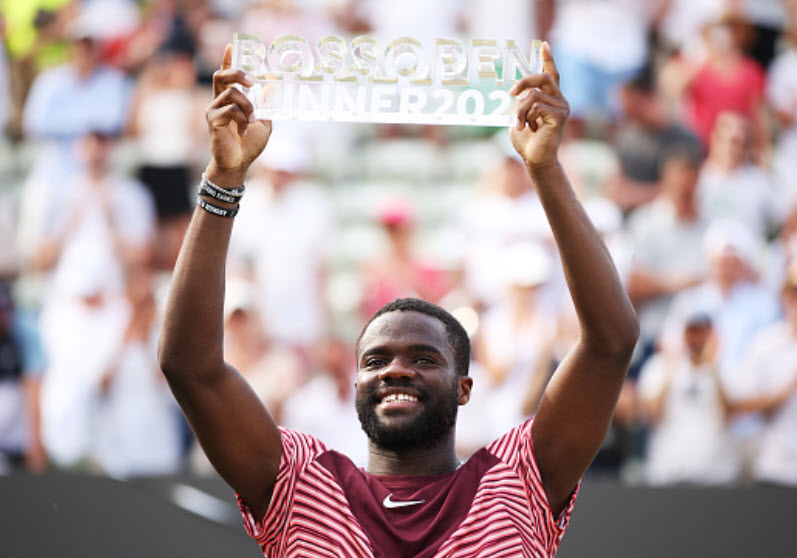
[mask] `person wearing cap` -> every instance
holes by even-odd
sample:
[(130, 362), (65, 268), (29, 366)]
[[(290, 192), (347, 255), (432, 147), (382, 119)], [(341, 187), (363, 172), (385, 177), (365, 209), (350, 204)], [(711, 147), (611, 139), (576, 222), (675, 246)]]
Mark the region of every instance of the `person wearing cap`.
[(160, 366), (211, 462), (237, 493), (246, 528), (269, 558), (312, 554), (341, 557), (482, 556), (554, 556), (564, 535), (582, 476), (605, 437), (639, 330), (635, 315), (607, 251), (566, 178), (557, 155), (570, 109), (558, 86), (558, 74), (549, 47), (542, 46), (542, 71), (519, 79), (508, 92), (517, 97), (517, 122), (509, 132), (516, 150), (521, 154), (554, 233), (581, 325), (581, 337), (557, 369), (544, 394), (534, 419), (521, 422), (462, 464), (455, 451), (457, 408), (468, 403), (474, 380), (469, 376), (470, 342), (462, 325), (444, 309), (419, 299), (398, 299), (381, 308), (365, 325), (356, 344), (355, 408), (369, 440), (368, 466), (363, 470), (315, 437), (278, 426), (240, 374), (224, 361), (223, 300), (226, 256), (236, 209), (247, 204), (240, 187), (252, 162), (269, 143), (271, 123), (253, 117), (253, 106), (234, 84), (252, 85), (243, 72), (231, 70), (232, 46), (227, 47), (221, 69), (214, 75), (214, 99), (207, 111), (212, 158), (206, 170), (201, 196), (176, 267), (159, 348)]
[(776, 296), (757, 281), (755, 261), (757, 248), (756, 239), (749, 229), (739, 222), (728, 220), (721, 220), (711, 224), (704, 235), (702, 246), (709, 265), (708, 277), (701, 283), (680, 292), (673, 299), (668, 309), (659, 341), (663, 350), (677, 349), (682, 343), (683, 324), (688, 316), (696, 309), (703, 309), (710, 313), (714, 321), (714, 328), (719, 340), (719, 362), (722, 373), (730, 376), (724, 379), (729, 381), (755, 333), (777, 320), (779, 312)]
[(791, 263), (781, 289), (781, 296), (784, 318), (758, 334), (753, 341), (743, 363), (739, 382), (734, 393), (734, 404), (738, 412), (749, 413), (758, 413), (763, 417), (764, 425), (753, 455), (751, 471), (753, 480), (763, 482), (797, 486), (797, 383), (797, 260)]
[(702, 310), (695, 310), (687, 317), (683, 329), (683, 344), (678, 353), (656, 354), (644, 365), (637, 386), (643, 413), (650, 430), (644, 465), (644, 481), (654, 485), (679, 484), (697, 484), (706, 485), (729, 484), (739, 479), (740, 469), (739, 455), (729, 433), (728, 422), (731, 406), (718, 369), (717, 352), (717, 339), (710, 315)]

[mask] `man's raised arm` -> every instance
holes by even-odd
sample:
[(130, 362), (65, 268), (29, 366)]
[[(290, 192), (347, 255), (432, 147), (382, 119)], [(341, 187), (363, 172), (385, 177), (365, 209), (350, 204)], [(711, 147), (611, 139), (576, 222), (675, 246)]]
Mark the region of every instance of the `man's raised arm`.
[(580, 339), (558, 368), (544, 394), (532, 430), (536, 458), (550, 506), (555, 513), (559, 513), (604, 440), (638, 335), (638, 322), (606, 248), (575, 195), (558, 160), (558, 150), (569, 108), (558, 87), (558, 76), (549, 47), (545, 44), (543, 50), (543, 73), (526, 76), (516, 84), (511, 92), (518, 96), (517, 106), (518, 122), (510, 131), (513, 144), (525, 161), (552, 229), (561, 257), (569, 289), (580, 322)]
[[(176, 265), (158, 352), (161, 367), (175, 396), (211, 462), (220, 474), (240, 495), (258, 518), (265, 514), (278, 470), (282, 448), (278, 428), (259, 399), (242, 376), (223, 360), (223, 307), (226, 258), (233, 220), (196, 208)], [(271, 133), (271, 123), (264, 121), (248, 121), (253, 108), (242, 93), (232, 86), (236, 83), (247, 84), (244, 73), (230, 69), (231, 49), (228, 45), (221, 69), (214, 74), (213, 83), (214, 99), (206, 111), (212, 157), (206, 171), (207, 179), (223, 188), (234, 188), (242, 185), (248, 167), (264, 148)], [(235, 206), (209, 199), (214, 206), (230, 208)]]

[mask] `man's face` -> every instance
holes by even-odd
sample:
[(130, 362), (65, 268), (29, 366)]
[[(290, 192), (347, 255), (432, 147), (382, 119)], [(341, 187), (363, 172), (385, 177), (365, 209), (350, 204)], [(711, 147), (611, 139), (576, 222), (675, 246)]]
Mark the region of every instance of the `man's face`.
[(395, 311), (382, 315), (370, 324), (362, 337), (358, 350), (358, 372), (356, 386), (356, 408), (362, 427), (375, 446), (394, 451), (420, 447), (431, 447), (451, 433), (455, 425), (458, 405), (467, 403), (472, 379), (458, 375), (455, 369), (453, 351), (449, 342), (444, 324), (432, 316), (412, 311)]

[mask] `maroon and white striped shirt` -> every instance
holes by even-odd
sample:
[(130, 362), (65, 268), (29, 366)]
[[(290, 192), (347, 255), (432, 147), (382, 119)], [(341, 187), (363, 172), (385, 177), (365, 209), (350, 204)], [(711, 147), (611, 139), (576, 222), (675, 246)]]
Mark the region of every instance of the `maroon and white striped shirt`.
[(314, 437), (281, 428), (283, 451), (279, 472), (269, 507), (263, 520), (258, 522), (240, 497), (239, 503), (247, 532), (258, 542), (267, 558), (304, 558), (308, 557), (363, 558), (493, 558), (511, 557), (540, 558), (554, 556), (565, 531), (576, 497), (577, 489), (559, 518), (554, 517), (547, 502), (534, 456), (531, 432), (532, 421), (527, 421), (478, 452), (454, 472), (437, 476), (376, 476), (359, 469), (345, 456), (328, 448)]

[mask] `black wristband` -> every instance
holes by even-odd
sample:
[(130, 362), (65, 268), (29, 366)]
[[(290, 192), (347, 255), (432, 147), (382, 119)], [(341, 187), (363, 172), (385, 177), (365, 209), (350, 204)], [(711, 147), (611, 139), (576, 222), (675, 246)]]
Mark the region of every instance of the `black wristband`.
[(206, 195), (219, 201), (230, 203), (238, 203), (243, 196), (245, 189), (244, 184), (237, 188), (225, 189), (215, 184), (208, 179), (204, 173), (198, 188), (198, 193), (201, 195)]
[(206, 201), (198, 196), (197, 201), (198, 206), (210, 213), (217, 216), (227, 218), (231, 218), (236, 216), (239, 210), (238, 205), (234, 208), (229, 209), (220, 207), (212, 204)]

